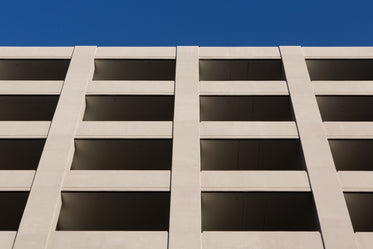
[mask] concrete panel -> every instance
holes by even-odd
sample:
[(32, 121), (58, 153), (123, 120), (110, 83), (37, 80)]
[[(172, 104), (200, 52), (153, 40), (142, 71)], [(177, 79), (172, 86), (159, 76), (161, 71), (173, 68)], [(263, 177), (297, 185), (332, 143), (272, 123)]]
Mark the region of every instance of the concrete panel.
[(140, 232), (118, 231), (112, 231), (108, 232), (102, 231), (57, 231), (52, 234), (51, 243), (48, 249), (120, 249), (124, 248), (139, 249), (167, 249), (167, 243), (168, 233), (159, 231), (155, 232)]
[(347, 59), (352, 59), (357, 58), (355, 59), (364, 58), (373, 58), (373, 47), (303, 47), (301, 48), (305, 58), (310, 59), (310, 58), (315, 59), (319, 58), (326, 59), (333, 59), (333, 58), (337, 59), (339, 58), (344, 59), (349, 58)]
[(310, 191), (307, 172), (303, 171), (228, 171), (201, 171), (202, 191)]
[(120, 59), (124, 58), (139, 59), (174, 59), (176, 56), (176, 47), (98, 47), (96, 53), (95, 58), (100, 59), (106, 59), (113, 58)]
[(312, 83), (313, 89), (316, 95), (373, 95), (373, 81), (313, 81)]
[(200, 128), (201, 138), (298, 138), (298, 134), (295, 122), (200, 122)]
[[(116, 95), (120, 94), (141, 95), (174, 95), (174, 81), (93, 81), (89, 84), (87, 92), (88, 95), (101, 94), (109, 94)], [(1, 88), (1, 81), (0, 86)]]
[(29, 191), (31, 187), (34, 178), (35, 172), (34, 170), (20, 170), (16, 171), (12, 170), (1, 170), (0, 173), (0, 190), (3, 191)]
[(355, 192), (353, 191), (366, 192), (373, 192), (373, 172), (371, 171), (339, 171), (338, 174), (341, 185), (344, 191), (348, 191)]
[(200, 94), (203, 95), (289, 95), (288, 91), (287, 86), (285, 81), (200, 81)]
[(73, 147), (73, 139), (79, 123), (82, 117), (84, 106), (84, 97), (87, 86), (93, 74), (93, 66), (96, 47), (76, 47), (70, 65), (55, 114), (51, 125), (46, 143), (30, 193), (29, 197), (14, 245), (14, 249), (45, 249), (47, 245), (50, 233), (55, 227), (58, 209), (61, 202), (60, 193), (65, 172), (68, 168), (72, 159)]
[(324, 244), (326, 249), (357, 249), (358, 247), (343, 194), (335, 168), (325, 132), (324, 131), (321, 118), (316, 101), (302, 51), (301, 47), (280, 47), (280, 51), (282, 55), (286, 77), (288, 85), (303, 151), (310, 182), (314, 197)]
[(75, 171), (70, 171), (66, 174), (63, 185), (63, 191), (70, 191), (76, 190), (85, 191), (92, 191), (96, 190), (107, 191), (170, 191), (170, 181), (171, 171), (93, 171), (87, 171), (73, 170)]
[(256, 59), (254, 58), (268, 59), (281, 58), (279, 51), (277, 47), (200, 47), (199, 57), (202, 59)]
[(76, 138), (172, 138), (172, 133), (173, 125), (172, 121), (149, 122), (123, 121), (107, 121), (103, 122), (99, 121), (86, 121), (81, 123), (76, 135)]
[(0, 47), (0, 58), (4, 58), (4, 59), (8, 58), (15, 59), (27, 58), (40, 59), (64, 59), (71, 58), (72, 54), (74, 50), (74, 47)]
[(201, 188), (200, 175), (200, 156), (199, 115), (198, 70), (198, 47), (177, 47), (176, 73), (175, 88), (175, 107), (173, 137), (173, 154), (171, 184), (171, 201), (170, 216), (169, 239), (169, 249), (196, 249), (201, 248), (201, 203), (200, 192)]
[(357, 240), (359, 245), (359, 249), (371, 249), (373, 244), (373, 233), (371, 232), (357, 232), (356, 234), (355, 232), (356, 238)]
[(47, 136), (51, 122), (49, 121), (3, 121), (1, 122), (0, 123), (0, 137), (3, 138), (43, 138), (47, 137)]
[(203, 240), (203, 249), (244, 249), (248, 248), (259, 249), (308, 249), (323, 249), (322, 239), (319, 232), (203, 232), (202, 236)]
[(16, 231), (0, 231), (0, 244), (2, 249), (12, 249), (14, 241), (16, 235)]
[(61, 88), (62, 90), (63, 81), (46, 81), (42, 80), (44, 81), (0, 81), (0, 91), (2, 94), (13, 95), (19, 94), (42, 95), (56, 95), (60, 94)]
[(369, 139), (373, 138), (373, 127), (371, 122), (324, 122), (323, 125), (325, 131), (329, 139), (330, 138), (354, 138)]

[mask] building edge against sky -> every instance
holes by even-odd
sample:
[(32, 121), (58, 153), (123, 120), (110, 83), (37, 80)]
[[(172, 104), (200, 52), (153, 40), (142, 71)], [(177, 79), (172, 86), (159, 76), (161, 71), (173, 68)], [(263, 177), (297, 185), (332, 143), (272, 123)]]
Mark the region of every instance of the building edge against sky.
[(0, 201), (1, 205), (0, 244), (3, 249), (99, 249), (104, 248), (209, 249), (248, 248), (275, 249), (369, 249), (373, 242), (373, 177), (371, 164), (373, 141), (373, 47), (309, 47), (291, 46), (269, 47), (110, 47), (79, 46), (75, 47), (0, 47), (0, 146), (4, 154), (0, 162)]

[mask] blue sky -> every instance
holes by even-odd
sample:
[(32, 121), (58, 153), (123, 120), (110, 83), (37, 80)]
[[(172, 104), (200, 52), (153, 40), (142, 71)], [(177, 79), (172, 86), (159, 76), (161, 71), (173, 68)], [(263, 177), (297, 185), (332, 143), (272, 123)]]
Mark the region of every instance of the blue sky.
[(0, 46), (62, 46), (85, 45), (114, 46), (165, 46), (188, 45), (211, 46), (267, 46), (290, 45), (315, 46), (373, 46), (373, 1), (349, 0), (332, 1), (328, 0), (300, 0), (296, 1), (282, 0), (262, 0), (198, 1), (156, 0), (118, 1), (110, 0), (102, 1), (70, 0), (58, 1), (50, 0), (46, 1), (34, 0), (3, 0), (0, 9)]

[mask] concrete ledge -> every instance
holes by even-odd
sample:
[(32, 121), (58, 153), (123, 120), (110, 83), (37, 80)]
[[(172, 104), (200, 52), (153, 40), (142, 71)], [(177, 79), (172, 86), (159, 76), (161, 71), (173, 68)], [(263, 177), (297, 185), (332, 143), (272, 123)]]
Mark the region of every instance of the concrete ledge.
[(289, 95), (288, 89), (285, 81), (200, 81), (200, 95)]
[(202, 171), (201, 175), (202, 187), (202, 191), (310, 191), (307, 173), (304, 171)]
[(1, 170), (0, 173), (0, 190), (3, 191), (29, 191), (31, 187), (34, 178), (35, 172), (34, 170)]
[(338, 174), (340, 181), (341, 184), (344, 191), (354, 191), (365, 192), (369, 192), (373, 191), (373, 172), (371, 171), (339, 171)]
[(88, 86), (87, 95), (102, 94), (106, 94), (121, 95), (119, 94), (128, 95), (141, 95), (139, 94), (148, 95), (174, 95), (174, 81), (100, 81), (92, 81)]
[(17, 232), (15, 231), (0, 231), (0, 244), (2, 249), (12, 249), (15, 237)]
[(74, 170), (68, 172), (65, 177), (62, 190), (69, 190), (92, 191), (100, 190), (101, 191), (169, 191), (170, 187), (170, 171), (152, 171), (148, 170), (144, 171), (112, 171), (100, 170), (102, 171), (94, 170)]
[(359, 245), (359, 249), (371, 249), (373, 244), (373, 233), (371, 232), (358, 232), (356, 233), (355, 234), (356, 238)]
[(116, 58), (121, 59), (119, 58), (142, 59), (176, 59), (176, 47), (98, 47), (97, 49), (95, 58), (105, 59), (106, 58)]
[(0, 47), (0, 58), (5, 59), (3, 58), (19, 59), (23, 58), (28, 59), (33, 58), (38, 59), (36, 58), (48, 59), (46, 58), (61, 59), (70, 59), (72, 55), (74, 48), (75, 47)]
[(310, 59), (321, 58), (326, 59), (331, 58), (335, 58), (344, 59), (342, 58), (350, 59), (357, 58), (355, 59), (364, 58), (373, 58), (373, 47), (302, 47), (302, 52), (306, 59)]
[(46, 95), (56, 95), (60, 94), (62, 88), (63, 82), (64, 81), (21, 81), (15, 80), (17, 81), (0, 81), (0, 90), (1, 94), (32, 94), (41, 95), (39, 94)]
[(298, 133), (295, 122), (200, 122), (200, 130), (201, 138), (298, 138)]
[(371, 122), (323, 122), (323, 126), (328, 138), (344, 138), (369, 139), (373, 138), (373, 123)]
[(76, 138), (172, 138), (172, 121), (149, 122), (125, 121), (113, 121), (115, 122), (107, 121), (86, 121), (81, 123), (79, 128), (77, 132)]
[(46, 138), (48, 134), (50, 125), (52, 123), (49, 121), (1, 121), (0, 124), (0, 138)]
[(205, 249), (250, 249), (287, 249), (324, 249), (320, 233), (318, 232), (202, 232), (202, 248)]
[(103, 231), (56, 231), (51, 234), (50, 242), (48, 248), (53, 249), (117, 249), (121, 248), (142, 249), (166, 249), (167, 247), (168, 232), (138, 232), (116, 231), (103, 232)]
[(313, 88), (316, 95), (372, 95), (373, 93), (373, 81), (312, 81)]
[(199, 47), (199, 58), (202, 59), (279, 59), (281, 58), (278, 47)]

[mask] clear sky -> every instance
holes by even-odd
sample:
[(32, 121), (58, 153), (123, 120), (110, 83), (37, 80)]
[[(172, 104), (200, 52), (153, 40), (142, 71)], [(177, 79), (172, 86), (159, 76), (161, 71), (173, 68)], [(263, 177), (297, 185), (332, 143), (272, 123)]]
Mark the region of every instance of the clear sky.
[(112, 46), (165, 46), (188, 45), (211, 46), (267, 46), (290, 45), (315, 46), (373, 46), (373, 0), (307, 0), (292, 1), (288, 0), (244, 0), (216, 1), (140, 0), (135, 1), (123, 0), (119, 1), (109, 0), (63, 0), (59, 1), (51, 0), (42, 1), (38, 0), (2, 0), (0, 7), (0, 46), (62, 46), (85, 45)]

